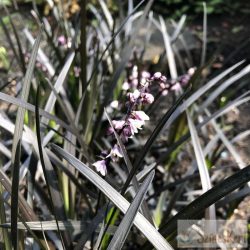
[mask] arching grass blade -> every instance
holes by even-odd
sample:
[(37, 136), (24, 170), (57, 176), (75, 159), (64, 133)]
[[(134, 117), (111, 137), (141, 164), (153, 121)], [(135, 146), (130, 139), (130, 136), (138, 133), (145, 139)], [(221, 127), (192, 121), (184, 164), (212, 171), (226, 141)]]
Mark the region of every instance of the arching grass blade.
[(122, 249), (123, 246), (130, 230), (133, 224), (133, 221), (136, 214), (139, 209), (141, 204), (143, 201), (147, 191), (154, 177), (155, 172), (153, 170), (146, 178), (142, 184), (139, 190), (130, 206), (127, 211), (116, 232), (111, 242), (108, 247), (108, 250), (117, 249)]

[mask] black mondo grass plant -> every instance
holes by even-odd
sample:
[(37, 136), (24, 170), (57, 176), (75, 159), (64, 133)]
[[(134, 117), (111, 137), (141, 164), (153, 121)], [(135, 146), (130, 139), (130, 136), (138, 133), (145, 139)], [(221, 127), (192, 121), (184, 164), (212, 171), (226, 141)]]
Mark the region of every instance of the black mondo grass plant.
[[(232, 112), (239, 112), (239, 107), (249, 102), (249, 79), (250, 65), (244, 60), (218, 70), (213, 70), (212, 65), (217, 59), (216, 54), (208, 56), (206, 4), (204, 4), (203, 30), (201, 38), (192, 37), (201, 43), (193, 52), (186, 40), (185, 15), (177, 21), (166, 20), (151, 11), (153, 1), (141, 1), (136, 7), (132, 0), (127, 1), (127, 10), (121, 7), (113, 14), (104, 0), (78, 2), (73, 0), (69, 3), (48, 1), (43, 12), (33, 0), (33, 9), (27, 16), (16, 5), (11, 12), (9, 7), (3, 5), (3, 15), (0, 19), (1, 33), (8, 43), (0, 46), (1, 88), (0, 95), (0, 164), (0, 249), (177, 249), (178, 220), (204, 219), (210, 220), (231, 220), (240, 204), (248, 202), (250, 175), (248, 160), (240, 154), (239, 146), (249, 135), (249, 130), (234, 130), (228, 118)], [(152, 40), (156, 33), (160, 36), (162, 52), (155, 56)], [(153, 57), (146, 56), (149, 50), (154, 53)]]

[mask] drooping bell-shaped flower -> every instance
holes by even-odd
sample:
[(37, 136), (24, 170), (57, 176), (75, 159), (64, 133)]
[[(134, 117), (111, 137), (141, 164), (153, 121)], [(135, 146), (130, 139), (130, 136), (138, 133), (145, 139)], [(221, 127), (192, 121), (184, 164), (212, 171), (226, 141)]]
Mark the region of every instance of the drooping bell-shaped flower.
[(138, 133), (138, 129), (141, 129), (144, 124), (144, 121), (138, 119), (134, 119), (130, 118), (128, 120), (128, 126), (130, 127), (132, 135), (135, 135), (133, 134)]
[(129, 92), (131, 93), (128, 93), (129, 101), (133, 103), (135, 103), (138, 99), (139, 98), (141, 93), (140, 92), (140, 91), (136, 89), (133, 93)]
[(121, 130), (123, 127), (125, 123), (125, 121), (123, 120), (112, 120), (112, 123), (115, 129), (117, 130)]
[(100, 172), (104, 177), (107, 173), (107, 171), (106, 160), (100, 160), (95, 162), (91, 165), (95, 166), (97, 172)]
[(154, 102), (154, 96), (152, 94), (148, 93), (143, 93), (141, 94), (142, 102), (146, 104), (150, 104)]
[(110, 154), (106, 157), (111, 157), (111, 159), (115, 162), (117, 162), (119, 158), (122, 158), (123, 156), (120, 148), (116, 143), (112, 149), (111, 148)]
[[(146, 120), (150, 120), (149, 116), (147, 115), (146, 114), (144, 111), (134, 111), (133, 110), (132, 115), (136, 120), (144, 121), (143, 122)], [(144, 123), (143, 124), (144, 126)]]

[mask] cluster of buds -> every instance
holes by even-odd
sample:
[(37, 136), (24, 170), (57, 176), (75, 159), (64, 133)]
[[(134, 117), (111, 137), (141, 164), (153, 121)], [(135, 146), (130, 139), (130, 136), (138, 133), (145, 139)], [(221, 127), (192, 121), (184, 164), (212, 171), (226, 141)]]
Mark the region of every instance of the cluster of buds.
[[(139, 73), (138, 66), (135, 65), (131, 67), (130, 64), (129, 67), (127, 69), (129, 76), (128, 74), (127, 80), (123, 83), (122, 88), (122, 89), (126, 91), (129, 90), (138, 88), (139, 83), (140, 81), (140, 85), (145, 85), (148, 81), (150, 78), (150, 73), (146, 71), (143, 71)], [(131, 73), (129, 72), (130, 70), (131, 72)]]
[(167, 79), (167, 77), (161, 74), (163, 73), (159, 72), (156, 72), (150, 79), (150, 81), (156, 82), (159, 86), (160, 91), (162, 95), (166, 96), (170, 91), (174, 91), (177, 92), (181, 90), (181, 88), (186, 86), (189, 82), (191, 78), (195, 71), (195, 68), (190, 68), (187, 73), (187, 74), (182, 75), (176, 79), (175, 80), (171, 79)]
[(138, 67), (135, 65), (131, 67), (129, 67), (131, 72), (126, 81), (123, 83), (122, 88), (126, 91), (130, 89), (135, 89), (138, 87), (139, 79), (141, 85), (146, 85), (149, 83), (153, 83), (158, 84), (161, 95), (167, 95), (170, 91), (174, 91), (176, 92), (180, 91), (181, 88), (186, 86), (190, 80), (195, 71), (195, 68), (190, 68), (186, 74), (180, 76), (176, 79), (169, 79), (160, 72), (156, 72), (151, 76), (149, 72), (145, 71), (142, 71), (139, 73)]
[(130, 91), (127, 95), (129, 99), (129, 102), (135, 104), (149, 104), (153, 103), (154, 99), (154, 96), (152, 94), (145, 92), (143, 92), (143, 93), (136, 89), (133, 93), (131, 92)]

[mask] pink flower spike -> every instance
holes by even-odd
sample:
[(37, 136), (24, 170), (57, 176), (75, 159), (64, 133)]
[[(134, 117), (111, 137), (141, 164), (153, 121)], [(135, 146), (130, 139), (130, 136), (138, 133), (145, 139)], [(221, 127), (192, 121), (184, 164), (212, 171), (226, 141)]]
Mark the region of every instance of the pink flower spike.
[(118, 121), (116, 120), (112, 120), (112, 123), (115, 129), (119, 130), (122, 129), (125, 123), (125, 121), (123, 120)]
[(146, 115), (144, 111), (133, 111), (132, 113), (133, 115), (136, 119), (144, 122), (145, 120), (149, 120), (150, 119), (148, 115)]
[(116, 143), (112, 149), (111, 148), (110, 154), (106, 157), (111, 157), (114, 162), (118, 161), (118, 157), (121, 158), (124, 156), (122, 155), (120, 147), (119, 147)]
[(105, 160), (101, 160), (96, 162), (95, 162), (91, 165), (95, 166), (97, 172), (100, 172), (104, 177), (107, 173), (106, 161)]

